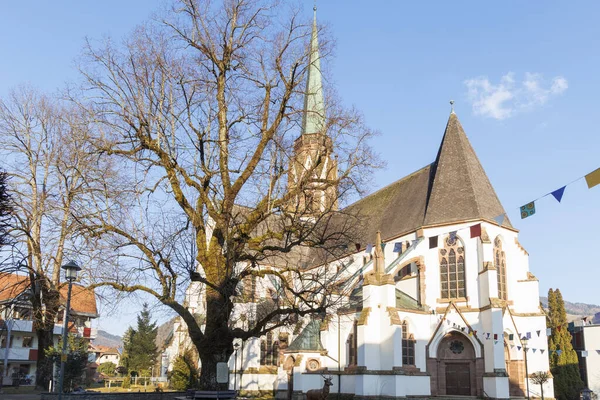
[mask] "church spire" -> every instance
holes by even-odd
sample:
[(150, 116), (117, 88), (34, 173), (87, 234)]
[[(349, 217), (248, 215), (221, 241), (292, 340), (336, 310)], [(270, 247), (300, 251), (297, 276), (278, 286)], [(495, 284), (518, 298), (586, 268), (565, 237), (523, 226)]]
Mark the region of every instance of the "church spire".
[(313, 9), (314, 15), (310, 47), (310, 52), (304, 106), (304, 110), (302, 126), (302, 135), (306, 134), (321, 133), (325, 127), (325, 109), (322, 84), (322, 77), (321, 73), (317, 23), (316, 14), (316, 4)]

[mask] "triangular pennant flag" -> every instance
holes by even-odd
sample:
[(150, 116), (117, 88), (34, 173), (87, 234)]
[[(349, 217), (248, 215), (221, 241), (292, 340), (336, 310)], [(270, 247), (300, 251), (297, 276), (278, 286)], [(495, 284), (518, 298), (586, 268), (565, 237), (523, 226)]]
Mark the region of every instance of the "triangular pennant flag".
[(560, 356), (562, 354), (562, 350), (556, 350), (556, 354), (558, 354)]
[(530, 349), (531, 348), (525, 348), (525, 352), (528, 352)]
[(588, 355), (588, 351), (582, 351), (581, 354), (582, 357), (587, 357)]
[(538, 338), (540, 335), (541, 331), (539, 330), (536, 331)]
[(465, 331), (465, 327), (461, 327), (461, 331), (464, 332)]
[(594, 171), (586, 175), (585, 177), (587, 184), (590, 189), (595, 186), (599, 184), (600, 184), (600, 168), (599, 168)]
[(381, 245), (381, 250), (385, 250), (386, 243), (384, 242), (382, 242)]
[(512, 350), (515, 346), (516, 345), (510, 345), (510, 347)]
[(494, 217), (495, 222), (499, 225), (502, 225), (504, 222), (505, 218), (505, 214), (504, 213), (498, 216)]
[(547, 328), (546, 330), (546, 334), (547, 336), (551, 336), (552, 332), (551, 333), (551, 328)]
[(437, 248), (438, 246), (438, 236), (431, 236), (433, 237), (429, 237), (429, 249)]
[(365, 252), (367, 253), (371, 253), (372, 249), (373, 249), (373, 245), (371, 244), (367, 244), (367, 246)]
[(446, 320), (446, 321), (449, 326), (451, 321), (450, 320)]
[(541, 351), (542, 355), (545, 351), (545, 349), (540, 349), (540, 353)]
[(486, 339), (489, 339), (491, 334), (492, 333), (486, 333), (487, 336)]
[(566, 186), (563, 186), (563, 187), (556, 190), (552, 192), (551, 193), (558, 202), (560, 203), (564, 193)]
[(520, 207), (521, 217), (523, 219), (524, 219), (531, 216), (535, 214), (535, 201), (528, 203), (525, 205)]
[(479, 331), (475, 330), (474, 331), (474, 335), (477, 336), (477, 332)]
[(360, 251), (361, 245), (360, 243), (355, 243), (356, 250), (357, 252)]
[(535, 348), (531, 349), (533, 350), (533, 353), (535, 353), (537, 349)]
[(509, 334), (509, 340), (512, 341), (514, 340), (514, 334)]
[(457, 231), (452, 231), (449, 233), (449, 237), (450, 241), (452, 241), (456, 240), (457, 235)]
[(471, 238), (480, 237), (481, 235), (481, 224), (477, 224), (470, 227), (470, 236)]
[(521, 346), (517, 346), (518, 351), (520, 351), (522, 347)]
[(498, 342), (498, 340), (494, 340), (494, 344), (497, 344)]
[(527, 339), (531, 339), (531, 332), (527, 332), (526, 335), (527, 335)]
[(473, 336), (473, 332), (471, 331), (470, 330), (468, 334), (470, 335), (468, 336)]
[(397, 242), (394, 244), (394, 248), (393, 252), (398, 253), (402, 253), (402, 244), (401, 242)]
[(597, 350), (596, 351), (600, 356), (600, 349), (599, 349)]
[(498, 334), (494, 334), (493, 336), (495, 341), (496, 340), (498, 339)]

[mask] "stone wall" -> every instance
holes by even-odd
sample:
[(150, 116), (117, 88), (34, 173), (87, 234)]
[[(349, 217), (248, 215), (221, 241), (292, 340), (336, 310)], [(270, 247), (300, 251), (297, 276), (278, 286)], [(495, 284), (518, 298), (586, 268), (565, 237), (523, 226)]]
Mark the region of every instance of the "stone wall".
[[(172, 400), (176, 397), (181, 396), (185, 396), (186, 392), (164, 392), (160, 393), (150, 392), (132, 392), (108, 393), (90, 392), (92, 393), (72, 394), (64, 394), (61, 399), (68, 400)], [(58, 400), (58, 393), (41, 393), (41, 400)]]

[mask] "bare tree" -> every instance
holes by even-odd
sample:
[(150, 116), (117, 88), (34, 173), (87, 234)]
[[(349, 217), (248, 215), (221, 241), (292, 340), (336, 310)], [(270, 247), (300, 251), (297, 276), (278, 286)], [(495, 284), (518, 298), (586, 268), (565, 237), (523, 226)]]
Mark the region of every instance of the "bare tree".
[[(163, 18), (138, 29), (121, 47), (110, 42), (98, 47), (89, 43), (81, 70), (85, 78), (83, 97), (74, 98), (96, 122), (93, 144), (101, 154), (127, 166), (121, 169), (135, 181), (126, 202), (81, 222), (91, 234), (113, 244), (114, 265), (119, 262), (118, 270), (97, 268), (92, 277), (94, 287), (107, 286), (122, 292), (147, 292), (182, 317), (202, 362), (200, 383), (204, 389), (224, 388), (216, 382), (216, 363), (227, 361), (233, 351), (233, 340), (261, 335), (300, 316), (324, 312), (338, 297), (334, 269), (327, 264), (345, 254), (354, 234), (352, 217), (338, 210), (338, 205), (361, 190), (372, 167), (379, 165), (367, 144), (372, 132), (364, 126), (360, 114), (339, 104), (333, 95), (328, 96), (320, 130), (301, 139), (311, 141), (311, 162), (297, 163), (300, 129), (303, 114), (307, 71), (315, 49), (310, 47), (311, 25), (299, 17), (299, 11), (273, 1), (226, 0), (221, 6), (198, 0), (177, 0)], [(271, 297), (259, 307), (252, 298), (253, 318), (243, 326), (232, 321), (235, 299), (241, 300), (245, 283), (258, 279), (269, 281), (275, 289)], [(201, 285), (206, 304), (201, 317), (188, 308), (182, 293), (190, 282)], [(320, 61), (330, 56), (331, 43), (321, 35)]]
[(19, 273), (28, 280), (28, 292), (32, 307), (32, 316), (40, 350), (38, 354), (36, 384), (45, 388), (51, 376), (51, 365), (47, 361), (44, 350), (53, 345), (53, 331), (60, 305), (61, 271), (60, 266), (66, 262), (66, 257), (75, 257), (87, 263), (94, 257), (92, 251), (80, 252), (81, 240), (75, 220), (78, 215), (83, 218), (89, 209), (97, 209), (88, 207), (94, 176), (110, 175), (110, 168), (105, 162), (103, 166), (88, 149), (86, 134), (86, 123), (77, 114), (61, 105), (57, 99), (40, 94), (31, 88), (21, 87), (11, 92), (6, 99), (0, 100), (0, 153), (6, 162), (7, 187), (11, 194), (11, 225), (8, 231), (12, 246), (0, 269), (5, 273)]
[(0, 170), (0, 247), (5, 246), (10, 243), (10, 236), (8, 233), (10, 229), (11, 223), (11, 215), (12, 211), (11, 200), (9, 191), (8, 186), (8, 174), (5, 172)]
[(540, 385), (541, 395), (541, 399), (543, 400), (544, 398), (543, 385), (547, 382), (548, 382), (551, 377), (550, 373), (545, 371), (540, 371), (532, 374), (530, 379), (531, 379), (533, 383)]

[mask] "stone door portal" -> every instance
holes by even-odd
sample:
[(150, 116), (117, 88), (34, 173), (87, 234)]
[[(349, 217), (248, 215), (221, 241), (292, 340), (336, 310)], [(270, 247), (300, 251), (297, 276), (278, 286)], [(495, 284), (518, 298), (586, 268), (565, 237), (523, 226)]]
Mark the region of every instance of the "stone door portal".
[(446, 373), (446, 395), (471, 395), (471, 387), (470, 383), (471, 379), (470, 367), (469, 363), (446, 363), (445, 367)]

